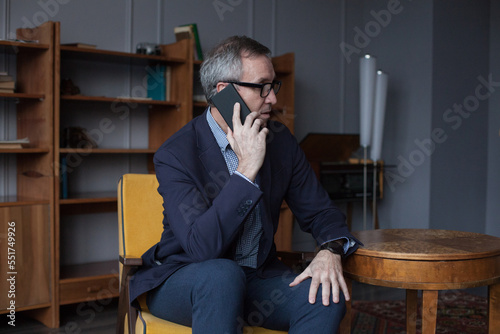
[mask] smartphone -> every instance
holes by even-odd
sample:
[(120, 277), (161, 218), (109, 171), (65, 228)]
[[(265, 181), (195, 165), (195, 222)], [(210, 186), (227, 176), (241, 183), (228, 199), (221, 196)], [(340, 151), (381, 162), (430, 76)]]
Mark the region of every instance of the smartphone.
[(222, 116), (232, 131), (233, 129), (233, 125), (232, 121), (233, 113), (233, 109), (236, 102), (240, 103), (241, 109), (240, 114), (240, 118), (243, 124), (244, 120), (251, 112), (237, 91), (233, 84), (229, 84), (224, 88), (220, 92), (213, 96), (211, 100)]

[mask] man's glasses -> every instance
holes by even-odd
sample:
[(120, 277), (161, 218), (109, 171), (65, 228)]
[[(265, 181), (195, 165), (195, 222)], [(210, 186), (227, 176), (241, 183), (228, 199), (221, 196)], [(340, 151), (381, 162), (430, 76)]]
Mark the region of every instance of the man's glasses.
[(278, 94), (279, 91), (281, 86), (281, 81), (274, 81), (270, 83), (260, 83), (262, 84), (244, 82), (232, 81), (226, 81), (226, 83), (236, 84), (240, 86), (251, 87), (256, 88), (260, 88), (260, 95), (262, 98), (266, 98), (270, 93), (272, 89), (275, 93), (273, 94)]

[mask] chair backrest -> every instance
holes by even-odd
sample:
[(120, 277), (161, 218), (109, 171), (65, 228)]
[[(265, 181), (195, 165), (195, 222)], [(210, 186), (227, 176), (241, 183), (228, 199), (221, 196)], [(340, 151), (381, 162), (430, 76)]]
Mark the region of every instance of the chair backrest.
[(119, 254), (125, 258), (140, 258), (144, 252), (160, 240), (161, 235), (163, 228), (163, 199), (159, 194), (157, 190), (158, 186), (158, 182), (155, 174), (124, 174), (121, 179), (118, 186), (118, 206), (119, 228)]

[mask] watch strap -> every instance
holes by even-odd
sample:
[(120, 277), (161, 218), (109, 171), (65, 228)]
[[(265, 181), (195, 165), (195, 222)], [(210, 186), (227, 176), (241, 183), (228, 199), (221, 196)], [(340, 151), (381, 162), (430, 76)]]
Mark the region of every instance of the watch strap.
[(341, 256), (342, 258), (344, 255), (344, 246), (339, 243), (335, 241), (332, 241), (325, 243), (320, 246), (320, 250), (327, 250), (333, 253), (333, 254), (337, 254)]

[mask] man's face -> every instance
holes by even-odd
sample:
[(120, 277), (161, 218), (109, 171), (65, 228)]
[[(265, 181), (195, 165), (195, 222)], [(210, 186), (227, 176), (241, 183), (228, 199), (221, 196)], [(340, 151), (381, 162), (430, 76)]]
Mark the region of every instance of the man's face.
[[(250, 57), (242, 57), (242, 76), (238, 81), (259, 84), (272, 82), (275, 77), (275, 73), (271, 61), (268, 57), (261, 55), (262, 56)], [(274, 92), (272, 89), (267, 97), (263, 98), (260, 95), (260, 88), (250, 87), (235, 85), (240, 95), (247, 105), (250, 111), (259, 113), (259, 118), (267, 122), (267, 121), (271, 116), (271, 107), (278, 101)]]

